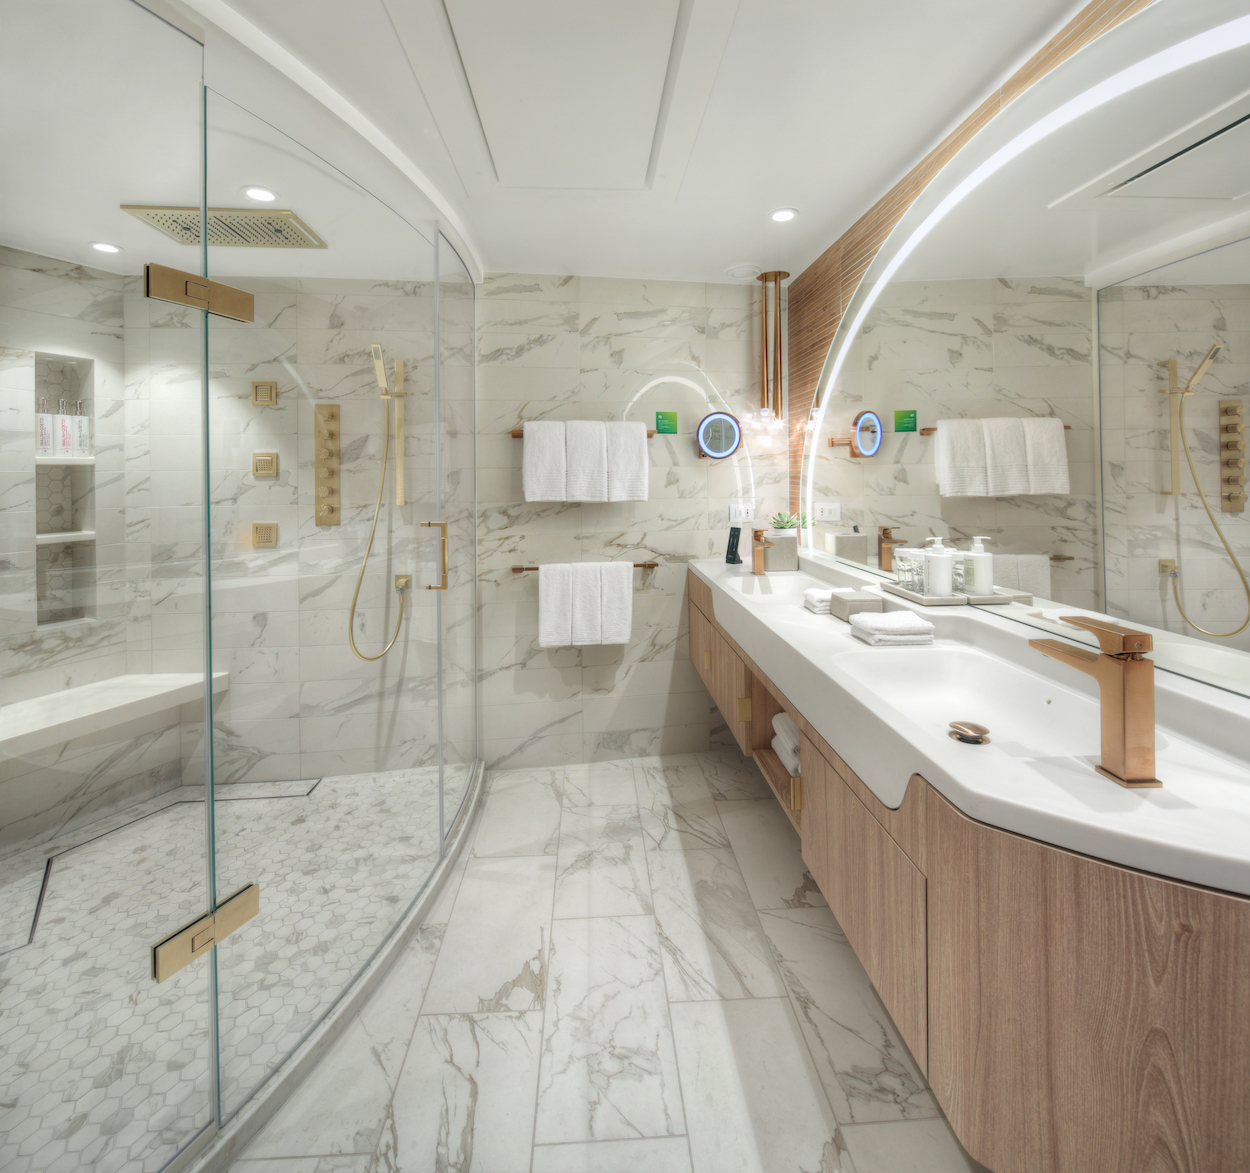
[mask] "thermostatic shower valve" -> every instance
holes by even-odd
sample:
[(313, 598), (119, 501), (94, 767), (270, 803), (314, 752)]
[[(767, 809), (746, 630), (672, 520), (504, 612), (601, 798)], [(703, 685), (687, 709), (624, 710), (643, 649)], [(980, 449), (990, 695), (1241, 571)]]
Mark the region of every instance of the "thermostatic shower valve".
[(1245, 469), (1244, 414), (1244, 404), (1239, 400), (1221, 400), (1219, 405), (1220, 473), (1221, 512), (1243, 512), (1247, 498)]

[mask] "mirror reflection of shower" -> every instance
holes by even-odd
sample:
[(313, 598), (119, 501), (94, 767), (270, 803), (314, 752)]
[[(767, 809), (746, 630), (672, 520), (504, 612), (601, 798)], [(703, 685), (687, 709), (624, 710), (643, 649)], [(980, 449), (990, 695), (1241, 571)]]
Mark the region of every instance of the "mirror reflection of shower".
[(394, 363), (394, 388), (389, 387), (382, 345), (373, 342), (371, 352), (383, 407), (383, 449), (373, 519), (352, 597), (348, 622), (348, 640), (352, 652), (362, 661), (378, 661), (389, 653), (397, 641), (404, 619), (404, 597), (411, 584), (411, 576), (396, 574), (393, 586), (399, 601), (395, 627), (390, 639), (382, 651), (375, 655), (366, 655), (359, 650), (354, 640), (354, 622), (359, 595), (374, 539), (382, 505), (390, 447), (391, 418), (390, 403), (395, 401), (396, 499), (398, 505), (406, 504), (403, 471), (404, 439), (404, 421), (403, 400), (408, 393), (404, 391), (404, 360), (396, 359)]
[[(1184, 386), (1178, 386), (1177, 359), (1165, 360), (1159, 364), (1167, 368), (1169, 376), (1172, 470), (1171, 488), (1165, 494), (1180, 495), (1178, 438), (1202, 505), (1213, 528), (1239, 577), (1246, 599), (1246, 616), (1233, 631), (1217, 632), (1202, 627), (1187, 614), (1180, 592), (1182, 572), (1182, 545), (1178, 537), (1175, 559), (1164, 569), (1171, 581), (1172, 593), (1179, 613), (1188, 625), (1203, 634), (1215, 638), (1231, 638), (1250, 628), (1250, 585), (1246, 573), (1213, 512), (1195, 467), (1185, 423), (1185, 403), (1225, 346), (1218, 341), (1209, 350)], [(1226, 511), (1240, 511), (1246, 499), (1244, 470), (1243, 409), (1240, 403), (1230, 401), (1220, 407), (1218, 442), (1221, 499)]]

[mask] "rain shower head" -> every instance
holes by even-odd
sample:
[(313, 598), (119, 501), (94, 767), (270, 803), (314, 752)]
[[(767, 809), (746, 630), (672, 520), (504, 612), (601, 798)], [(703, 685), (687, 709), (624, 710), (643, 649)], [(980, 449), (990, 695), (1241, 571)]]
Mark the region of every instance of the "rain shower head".
[[(257, 209), (209, 208), (206, 212), (208, 246), (279, 248), (327, 248), (326, 243), (291, 210), (261, 208)], [(121, 205), (122, 209), (181, 244), (195, 245), (200, 243), (200, 209), (196, 207)]]

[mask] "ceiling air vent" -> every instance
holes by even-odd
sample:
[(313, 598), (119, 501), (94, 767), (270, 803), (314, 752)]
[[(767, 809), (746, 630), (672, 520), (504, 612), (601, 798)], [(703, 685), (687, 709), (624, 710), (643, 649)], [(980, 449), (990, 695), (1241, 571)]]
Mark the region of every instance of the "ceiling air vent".
[[(261, 209), (208, 208), (207, 212), (208, 242), (210, 246), (279, 248), (327, 248), (326, 243), (291, 210)], [(180, 244), (195, 245), (200, 243), (200, 209), (196, 207), (169, 207), (122, 205), (122, 209), (149, 224)]]

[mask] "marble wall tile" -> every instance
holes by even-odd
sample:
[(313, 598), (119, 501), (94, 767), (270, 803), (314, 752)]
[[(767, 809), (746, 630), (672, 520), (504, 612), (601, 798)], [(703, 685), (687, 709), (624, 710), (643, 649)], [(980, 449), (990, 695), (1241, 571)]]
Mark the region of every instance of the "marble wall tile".
[(553, 923), (547, 1008), (534, 1135), (537, 1144), (684, 1135), (685, 1125), (655, 922), (650, 916), (558, 920)]

